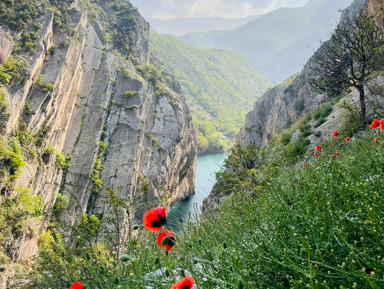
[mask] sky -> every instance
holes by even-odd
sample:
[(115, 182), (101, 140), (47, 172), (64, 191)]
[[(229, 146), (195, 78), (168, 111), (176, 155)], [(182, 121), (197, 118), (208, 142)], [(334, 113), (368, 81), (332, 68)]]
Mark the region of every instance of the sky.
[(151, 18), (168, 20), (176, 18), (218, 17), (230, 19), (237, 18), (244, 18), (252, 15), (263, 14), (282, 7), (300, 7), (305, 5), (309, 0), (130, 0), (133, 5), (139, 8), (140, 13), (146, 18)]

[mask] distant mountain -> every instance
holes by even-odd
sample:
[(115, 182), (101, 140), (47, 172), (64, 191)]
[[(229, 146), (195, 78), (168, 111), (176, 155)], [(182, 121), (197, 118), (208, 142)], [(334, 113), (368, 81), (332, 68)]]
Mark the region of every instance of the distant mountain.
[(242, 26), (232, 30), (224, 31), (213, 31), (205, 33), (192, 33), (182, 36), (181, 39), (190, 45), (200, 48), (226, 48), (241, 53), (246, 56), (262, 69), (275, 81), (281, 82), (292, 74), (300, 71), (304, 64), (312, 54), (320, 45), (319, 41), (322, 39), (327, 39), (330, 29), (329, 25), (339, 20), (339, 10), (346, 7), (351, 4), (352, 0), (311, 0), (304, 7), (298, 8), (281, 8), (266, 14)]
[(175, 36), (153, 32), (150, 37), (151, 45), (151, 50), (159, 60), (163, 62), (165, 69), (172, 73), (181, 85), (199, 132), (199, 153), (223, 151), (244, 123), (245, 113), (251, 109), (255, 100), (273, 85), (272, 81), (243, 55), (228, 50), (216, 49), (208, 49), (202, 50), (189, 46)]
[(259, 14), (254, 16), (250, 16), (246, 18), (227, 19), (223, 18), (177, 18), (169, 20), (165, 20), (152, 18), (147, 18), (147, 20), (156, 31), (160, 33), (164, 33), (171, 34), (176, 36), (180, 36), (192, 32), (206, 32), (214, 30), (229, 30), (234, 29), (251, 21), (261, 16)]

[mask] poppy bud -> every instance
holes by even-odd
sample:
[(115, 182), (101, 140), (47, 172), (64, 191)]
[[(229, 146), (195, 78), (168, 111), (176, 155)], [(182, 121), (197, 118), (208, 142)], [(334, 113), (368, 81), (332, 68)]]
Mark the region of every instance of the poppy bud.
[(238, 289), (243, 289), (244, 287), (243, 281), (241, 280), (239, 280), (238, 283)]
[(158, 256), (155, 260), (155, 264), (159, 264), (160, 260)]
[(140, 226), (136, 225), (134, 227), (133, 225), (133, 230), (136, 230), (140, 228), (138, 227)]
[(202, 243), (202, 240), (200, 238), (198, 241), (199, 245), (203, 244)]
[(168, 277), (170, 276), (169, 270), (167, 268), (165, 271), (165, 276)]
[(115, 277), (114, 281), (114, 285), (115, 283), (116, 285), (120, 283), (120, 281), (118, 277)]
[(183, 277), (185, 277), (185, 272), (182, 268), (182, 270), (180, 270), (180, 275)]
[(126, 254), (122, 254), (119, 259), (120, 259), (121, 262), (125, 262), (129, 261), (129, 256)]
[(225, 241), (223, 244), (223, 248), (226, 249), (227, 249), (227, 243)]

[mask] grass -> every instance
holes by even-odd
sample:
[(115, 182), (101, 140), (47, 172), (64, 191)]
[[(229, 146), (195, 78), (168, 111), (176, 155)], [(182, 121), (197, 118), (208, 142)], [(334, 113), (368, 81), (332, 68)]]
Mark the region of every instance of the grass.
[[(34, 278), (33, 288), (67, 288), (72, 281), (81, 280), (87, 288), (145, 288), (149, 286), (156, 288), (168, 288), (178, 279), (174, 276), (182, 269), (194, 278), (200, 288), (384, 288), (384, 228), (382, 215), (384, 211), (384, 174), (382, 167), (384, 160), (383, 143), (373, 141), (374, 133), (370, 132), (365, 136), (347, 144), (340, 138), (331, 140), (322, 150), (316, 159), (302, 159), (296, 168), (284, 166), (275, 167), (275, 172), (264, 178), (257, 194), (238, 193), (222, 203), (217, 214), (207, 214), (197, 223), (189, 222), (177, 238), (177, 243), (168, 255), (154, 243), (155, 235), (142, 228), (137, 229), (137, 239), (124, 244), (125, 262), (119, 260), (106, 243), (88, 240), (81, 248), (68, 247), (63, 244), (59, 235), (45, 236), (45, 245), (42, 249), (39, 267), (33, 274)], [(77, 227), (79, 239), (86, 236)], [(331, 157), (337, 150), (340, 154), (337, 158)], [(303, 162), (308, 162), (306, 168), (301, 167)], [(152, 273), (162, 268), (157, 274)], [(268, 162), (277, 162), (273, 159)]]

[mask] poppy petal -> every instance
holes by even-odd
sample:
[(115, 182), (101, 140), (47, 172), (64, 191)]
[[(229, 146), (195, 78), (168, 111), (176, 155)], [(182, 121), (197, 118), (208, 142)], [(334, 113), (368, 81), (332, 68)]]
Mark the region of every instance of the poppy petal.
[(166, 208), (160, 207), (149, 210), (145, 213), (143, 217), (143, 226), (152, 231), (159, 231), (162, 226), (166, 223), (166, 213), (165, 209)]
[(192, 277), (186, 276), (184, 276), (186, 277), (180, 280), (175, 284), (172, 285), (171, 289), (190, 289), (192, 288), (194, 283), (194, 279)]
[(380, 125), (380, 129), (384, 131), (384, 117), (382, 120), (381, 118)]
[(370, 126), (372, 129), (377, 128), (380, 122), (376, 119), (373, 119), (373, 121), (371, 125)]
[(166, 230), (166, 231), (159, 233), (158, 237), (157, 238), (157, 242), (158, 246), (163, 247), (169, 252), (175, 244), (176, 240), (175, 235), (170, 231)]
[(69, 289), (83, 289), (83, 284), (81, 282), (77, 281), (78, 282), (74, 282)]
[(333, 134), (333, 137), (337, 137), (339, 134), (338, 130), (337, 132), (336, 130)]

